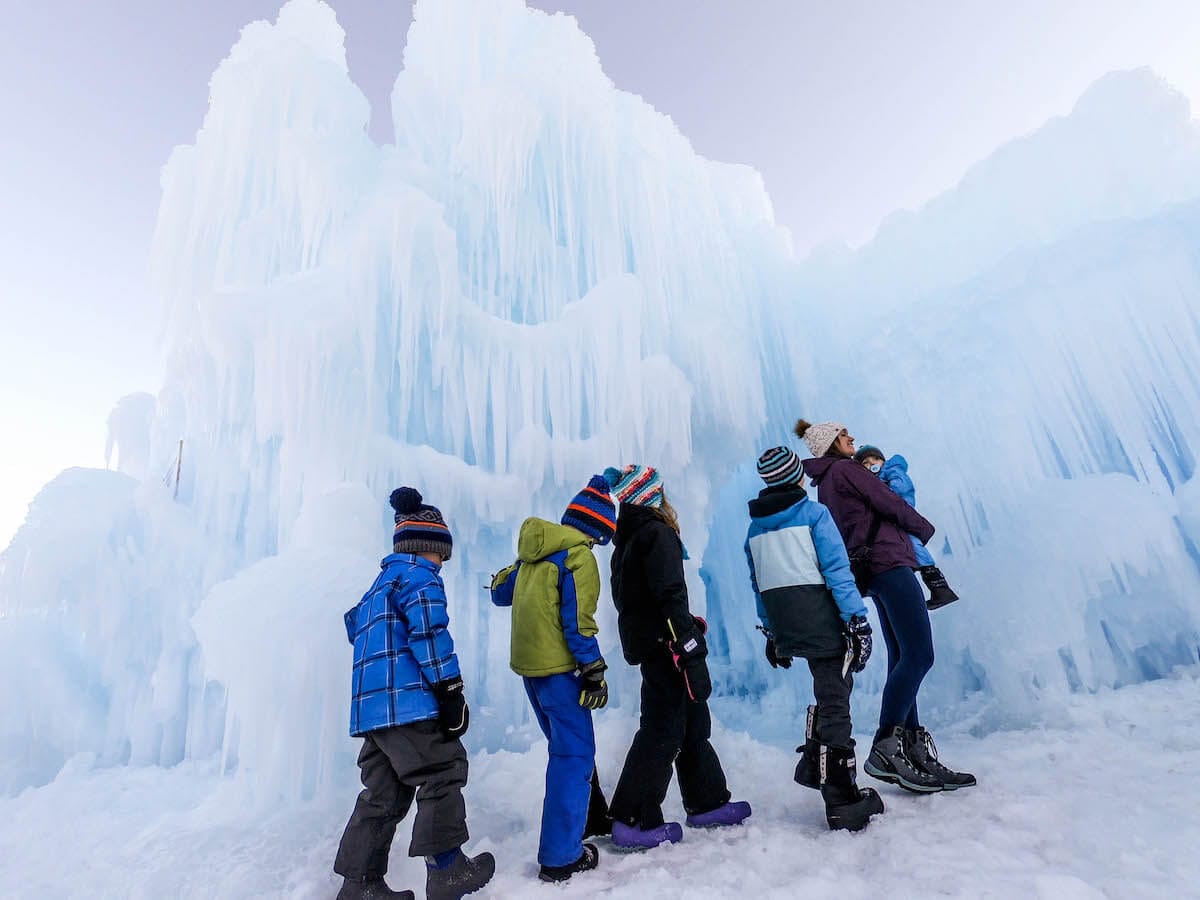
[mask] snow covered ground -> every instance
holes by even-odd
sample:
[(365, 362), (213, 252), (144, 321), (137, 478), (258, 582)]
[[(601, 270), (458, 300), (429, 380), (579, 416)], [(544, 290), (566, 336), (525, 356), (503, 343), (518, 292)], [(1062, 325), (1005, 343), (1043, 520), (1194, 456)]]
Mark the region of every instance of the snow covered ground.
[[(752, 801), (756, 813), (747, 827), (719, 833), (687, 832), (683, 844), (637, 855), (618, 855), (602, 845), (601, 869), (560, 888), (537, 883), (535, 861), (543, 759), (541, 747), (528, 754), (477, 754), (467, 801), (475, 850), (490, 849), (498, 857), (498, 876), (481, 897), (879, 897), (969, 896), (974, 897), (1111, 898), (1200, 896), (1200, 818), (1194, 809), (1200, 793), (1200, 669), (1191, 668), (1166, 680), (1069, 699), (1059, 728), (942, 737), (942, 759), (977, 772), (981, 787), (949, 796), (914, 797), (883, 786), (888, 812), (860, 836), (826, 831), (817, 795), (791, 784), (794, 753), (719, 729), (715, 739), (736, 795)], [(348, 771), (344, 798), (267, 814), (246, 811), (230, 781), (202, 767), (89, 770), (78, 758), (52, 783), (0, 801), (0, 896), (8, 898), (83, 897), (332, 898), (340, 882), (329, 872), (340, 831), (354, 798)], [(631, 719), (599, 715), (601, 771), (610, 786), (632, 727)], [(421, 888), (422, 865), (404, 856), (408, 832), (402, 829), (393, 848), (391, 884)], [(676, 795), (667, 810), (681, 816)]]

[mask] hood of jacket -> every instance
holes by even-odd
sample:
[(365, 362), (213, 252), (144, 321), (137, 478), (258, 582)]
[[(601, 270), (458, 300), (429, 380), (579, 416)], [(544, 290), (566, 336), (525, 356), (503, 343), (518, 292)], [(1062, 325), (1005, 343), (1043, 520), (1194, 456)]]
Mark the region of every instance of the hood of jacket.
[(818, 485), (829, 469), (834, 464), (843, 460), (845, 458), (838, 456), (827, 456), (809, 458), (802, 461), (802, 466), (805, 473), (811, 480), (814, 486)]
[(807, 492), (795, 484), (782, 487), (768, 487), (763, 489), (756, 498), (749, 501), (748, 506), (750, 517), (754, 519), (761, 519), (779, 514), (806, 500)]
[(886, 460), (881, 470), (881, 475), (886, 476), (890, 472), (898, 471), (907, 474), (908, 466), (906, 458), (900, 454), (896, 454)]
[(578, 546), (592, 547), (592, 539), (577, 529), (538, 518), (532, 517), (525, 520), (520, 529), (518, 540), (518, 559), (525, 563), (538, 562), (556, 553)]

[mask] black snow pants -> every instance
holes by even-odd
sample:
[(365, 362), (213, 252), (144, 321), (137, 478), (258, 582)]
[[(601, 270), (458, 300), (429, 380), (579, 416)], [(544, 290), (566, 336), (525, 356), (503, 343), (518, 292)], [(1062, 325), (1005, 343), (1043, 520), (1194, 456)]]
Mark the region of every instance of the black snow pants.
[(674, 765), (685, 810), (690, 814), (708, 812), (730, 801), (724, 772), (711, 742), (711, 718), (707, 703), (695, 703), (689, 699), (683, 677), (676, 669), (667, 651), (663, 650), (641, 664), (642, 677), (640, 727), (635, 736), (613, 796), (610, 811), (615, 820), (646, 829), (663, 825), (662, 804), (666, 796)]
[(842, 670), (844, 662), (843, 657), (809, 659), (808, 663), (812, 678), (817, 710), (813, 736), (818, 743), (837, 748), (851, 749), (852, 727), (849, 701), (853, 683), (852, 676), (848, 671), (844, 676)]
[(387, 873), (389, 852), (397, 824), (405, 817), (415, 797), (418, 806), (408, 855), (413, 857), (435, 855), (462, 846), (468, 839), (462, 790), (467, 781), (468, 761), (461, 740), (446, 740), (436, 721), (422, 721), (367, 733), (358, 758), (364, 790), (360, 793), (340, 843), (334, 865), (335, 873), (353, 879), (381, 877)]

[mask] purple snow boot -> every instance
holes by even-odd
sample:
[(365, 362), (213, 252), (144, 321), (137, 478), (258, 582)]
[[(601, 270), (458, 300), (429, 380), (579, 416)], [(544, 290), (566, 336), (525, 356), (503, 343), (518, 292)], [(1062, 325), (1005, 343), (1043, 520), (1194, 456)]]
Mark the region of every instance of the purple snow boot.
[(749, 803), (744, 801), (731, 801), (709, 812), (688, 815), (685, 821), (688, 826), (694, 828), (706, 828), (731, 826), (740, 824), (751, 815), (751, 807)]
[(683, 834), (681, 825), (676, 822), (668, 822), (655, 828), (643, 829), (615, 820), (612, 826), (612, 840), (615, 847), (626, 850), (636, 850), (651, 849), (665, 843), (677, 843), (681, 841)]

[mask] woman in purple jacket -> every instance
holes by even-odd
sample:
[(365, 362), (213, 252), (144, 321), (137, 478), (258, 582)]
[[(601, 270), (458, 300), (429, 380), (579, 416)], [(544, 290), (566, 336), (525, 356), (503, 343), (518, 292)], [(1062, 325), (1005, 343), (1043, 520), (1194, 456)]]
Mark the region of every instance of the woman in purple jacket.
[(829, 422), (814, 425), (799, 419), (794, 430), (814, 455), (802, 464), (817, 492), (817, 500), (829, 509), (847, 547), (863, 592), (872, 594), (887, 649), (888, 673), (882, 696), (879, 726), (864, 771), (872, 776), (914, 792), (927, 793), (975, 785), (974, 775), (955, 772), (940, 764), (932, 738), (919, 722), (917, 697), (923, 679), (933, 665), (934, 655), (930, 623), (923, 593), (912, 570), (917, 566), (910, 534), (925, 544), (933, 537), (935, 527), (880, 480), (854, 461), (855, 441), (842, 424)]

